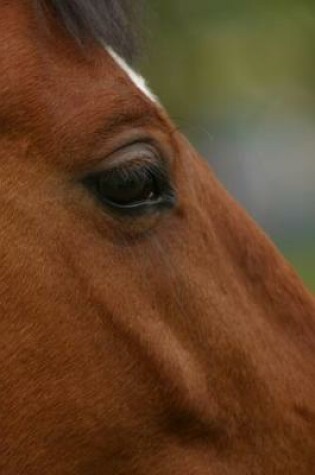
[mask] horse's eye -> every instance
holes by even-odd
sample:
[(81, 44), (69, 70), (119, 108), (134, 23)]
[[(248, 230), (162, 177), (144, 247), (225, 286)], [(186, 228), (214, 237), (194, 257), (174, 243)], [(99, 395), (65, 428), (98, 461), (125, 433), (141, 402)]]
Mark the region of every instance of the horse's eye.
[(115, 169), (106, 173), (102, 172), (98, 178), (98, 193), (106, 200), (117, 205), (122, 206), (130, 205), (148, 201), (155, 201), (159, 196), (159, 187), (156, 178), (151, 170), (146, 170), (145, 168), (138, 170), (125, 170)]
[(151, 146), (143, 145), (142, 148), (137, 144), (117, 152), (106, 168), (90, 175), (83, 180), (84, 184), (89, 188), (101, 203), (109, 208), (122, 214), (141, 214), (158, 211), (163, 208), (170, 208), (174, 206), (175, 202), (175, 195), (165, 166), (160, 159), (156, 157)]

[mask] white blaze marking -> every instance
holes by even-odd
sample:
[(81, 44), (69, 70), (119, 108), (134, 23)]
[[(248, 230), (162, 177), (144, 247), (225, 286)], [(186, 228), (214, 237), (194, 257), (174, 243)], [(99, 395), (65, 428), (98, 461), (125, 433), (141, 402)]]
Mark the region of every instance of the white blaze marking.
[(154, 102), (158, 102), (157, 97), (152, 93), (148, 87), (144, 78), (133, 70), (111, 47), (106, 47), (107, 50), (118, 65), (123, 69), (130, 79), (136, 86), (139, 90), (145, 94), (150, 100)]

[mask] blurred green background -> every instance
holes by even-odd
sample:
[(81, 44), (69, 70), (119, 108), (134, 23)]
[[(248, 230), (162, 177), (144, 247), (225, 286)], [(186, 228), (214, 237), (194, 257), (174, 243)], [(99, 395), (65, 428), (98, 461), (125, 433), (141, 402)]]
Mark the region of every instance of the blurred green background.
[(220, 179), (229, 190), (264, 228), (291, 262), (311, 289), (315, 290), (315, 57), (315, 0), (193, 0), (150, 0), (144, 23), (146, 42), (140, 68), (174, 120), (203, 154)]

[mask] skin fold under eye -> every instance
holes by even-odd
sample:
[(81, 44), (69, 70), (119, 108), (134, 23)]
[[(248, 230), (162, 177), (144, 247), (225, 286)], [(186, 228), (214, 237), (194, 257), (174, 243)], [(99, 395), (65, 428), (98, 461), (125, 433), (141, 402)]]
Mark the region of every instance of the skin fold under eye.
[(137, 143), (119, 150), (109, 157), (103, 169), (90, 174), (83, 179), (83, 183), (94, 195), (101, 204), (112, 211), (127, 215), (141, 215), (151, 213), (155, 213), (162, 210), (173, 208), (176, 200), (174, 190), (170, 182), (170, 179), (166, 165), (159, 155), (155, 148), (148, 144), (142, 143)]

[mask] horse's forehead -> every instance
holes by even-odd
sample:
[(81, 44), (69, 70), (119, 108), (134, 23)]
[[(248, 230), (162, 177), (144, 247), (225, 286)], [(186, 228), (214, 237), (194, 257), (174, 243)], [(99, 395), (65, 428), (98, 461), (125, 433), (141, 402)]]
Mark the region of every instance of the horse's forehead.
[[(130, 82), (130, 87), (135, 86), (148, 99), (156, 103), (156, 98), (147, 86), (143, 77), (139, 74), (109, 45), (102, 43), (104, 48), (94, 48), (92, 42), (92, 48), (79, 46), (71, 36), (54, 17), (48, 16), (44, 20), (47, 25), (43, 24), (43, 19), (34, 8), (31, 8), (32, 2), (13, 0), (12, 4), (1, 6), (1, 16), (0, 20), (4, 27), (5, 47), (1, 48), (1, 61), (4, 69), (12, 71), (12, 58), (17, 59), (14, 63), (16, 74), (22, 74), (18, 66), (20, 62), (23, 74), (28, 82), (36, 76), (36, 66), (43, 67), (47, 70), (47, 62), (43, 66), (43, 61), (38, 59), (45, 50), (48, 62), (55, 62), (56, 70), (59, 66), (60, 75), (66, 76), (66, 65), (70, 66), (73, 72), (76, 67), (76, 76), (80, 75), (79, 64), (91, 65), (91, 71), (102, 71), (105, 79), (109, 77), (121, 76), (121, 70), (128, 79), (126, 86)], [(119, 88), (112, 87), (112, 93), (119, 92)], [(106, 56), (111, 57), (115, 64), (111, 61), (106, 60)], [(90, 81), (94, 79), (92, 74), (89, 74)], [(106, 66), (99, 69), (99, 65)], [(95, 79), (100, 80), (98, 75)]]
[(153, 102), (157, 102), (157, 98), (152, 92), (147, 85), (145, 79), (133, 69), (110, 47), (106, 47), (106, 49), (115, 61), (125, 72), (130, 79), (141, 92), (146, 96)]
[(156, 124), (160, 109), (154, 96), (147, 86), (144, 79), (138, 74), (108, 45), (99, 46), (94, 44), (80, 48), (66, 30), (53, 18), (47, 18), (47, 28), (43, 27), (29, 3), (13, 0), (12, 5), (5, 8), (0, 7), (2, 15), (0, 21), (4, 28), (3, 33), (5, 40), (0, 46), (0, 61), (3, 73), (0, 79), (0, 110), (3, 117), (9, 116), (16, 130), (21, 122), (22, 128), (36, 129), (36, 137), (58, 154), (60, 147), (85, 146), (92, 134), (99, 130), (105, 130), (109, 122), (128, 116), (130, 126), (136, 127), (140, 116), (141, 126), (148, 127), (152, 120)]

